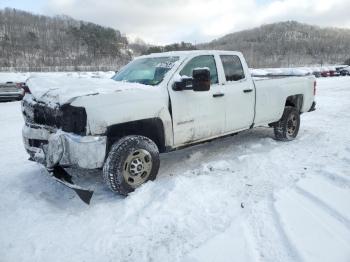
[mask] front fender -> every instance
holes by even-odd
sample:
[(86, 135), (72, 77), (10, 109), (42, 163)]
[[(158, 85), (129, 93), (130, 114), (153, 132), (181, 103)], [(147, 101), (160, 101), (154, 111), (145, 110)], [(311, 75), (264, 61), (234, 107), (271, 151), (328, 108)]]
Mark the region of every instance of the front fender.
[(159, 118), (162, 122), (164, 129), (165, 146), (171, 147), (173, 144), (173, 140), (172, 121), (168, 106), (168, 96), (160, 92), (155, 92), (152, 91), (143, 93), (143, 96), (135, 95), (134, 100), (126, 99), (126, 101), (122, 101), (123, 95), (119, 93), (106, 95), (104, 94), (82, 97), (74, 101), (74, 105), (79, 105), (85, 107), (87, 118), (87, 133), (91, 135), (101, 135), (106, 133), (108, 127), (119, 124), (146, 119)]

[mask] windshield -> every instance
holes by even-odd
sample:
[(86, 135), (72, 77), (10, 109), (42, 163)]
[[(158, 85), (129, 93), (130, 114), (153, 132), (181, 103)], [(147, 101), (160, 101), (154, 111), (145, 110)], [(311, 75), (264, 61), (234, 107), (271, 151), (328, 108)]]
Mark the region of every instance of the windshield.
[(166, 73), (173, 67), (175, 62), (180, 58), (178, 57), (155, 57), (151, 58), (143, 58), (137, 59), (131, 62), (122, 69), (122, 70), (111, 78), (116, 81), (121, 81), (138, 83), (148, 85), (153, 85), (151, 86), (158, 85), (164, 78)]

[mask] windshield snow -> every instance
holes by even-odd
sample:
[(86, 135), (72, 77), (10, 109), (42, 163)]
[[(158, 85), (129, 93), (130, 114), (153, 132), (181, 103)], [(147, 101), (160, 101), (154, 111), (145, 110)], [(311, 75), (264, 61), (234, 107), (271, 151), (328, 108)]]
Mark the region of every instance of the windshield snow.
[(163, 80), (167, 72), (173, 67), (175, 62), (178, 61), (179, 57), (161, 57), (145, 58), (137, 59), (125, 66), (123, 69), (111, 78), (116, 81), (121, 81), (138, 83), (148, 85), (153, 85), (151, 86), (158, 85)]

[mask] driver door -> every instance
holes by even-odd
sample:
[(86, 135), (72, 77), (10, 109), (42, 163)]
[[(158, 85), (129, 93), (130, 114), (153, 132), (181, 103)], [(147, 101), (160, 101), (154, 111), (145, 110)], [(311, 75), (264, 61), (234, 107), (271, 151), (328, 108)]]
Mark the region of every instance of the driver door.
[(170, 81), (168, 86), (172, 109), (172, 114), (174, 137), (174, 142), (175, 146), (178, 146), (202, 140), (220, 135), (225, 132), (225, 101), (221, 91), (221, 87), (219, 84), (217, 69), (217, 58), (213, 55), (200, 55), (192, 58), (183, 66), (179, 73), (182, 76), (192, 76), (192, 72), (194, 68), (200, 68), (207, 67), (210, 69), (211, 83), (210, 90), (208, 91), (197, 92), (190, 90), (175, 91), (171, 88), (174, 82)]

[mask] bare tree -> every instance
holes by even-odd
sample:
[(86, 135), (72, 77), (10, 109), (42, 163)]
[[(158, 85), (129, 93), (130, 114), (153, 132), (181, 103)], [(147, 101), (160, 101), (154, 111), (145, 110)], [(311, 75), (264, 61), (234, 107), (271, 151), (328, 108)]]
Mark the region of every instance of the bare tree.
[(34, 15), (30, 13), (14, 9), (7, 8), (0, 11), (0, 67), (21, 68), (32, 71), (51, 70), (68, 70), (72, 68), (88, 68), (91, 70), (97, 70), (103, 68), (111, 70), (115, 70), (126, 63), (131, 59), (131, 55), (126, 37), (117, 30), (100, 26), (95, 24), (75, 20), (67, 16), (60, 16), (50, 17), (39, 15)]
[(349, 57), (350, 33), (350, 29), (328, 28), (322, 28), (299, 23), (294, 21), (290, 21), (266, 25), (253, 29), (230, 34), (206, 44), (197, 45), (198, 48), (208, 49), (237, 50), (243, 52), (251, 67), (281, 67), (307, 65), (330, 64), (334, 64), (343, 63), (345, 59)]

